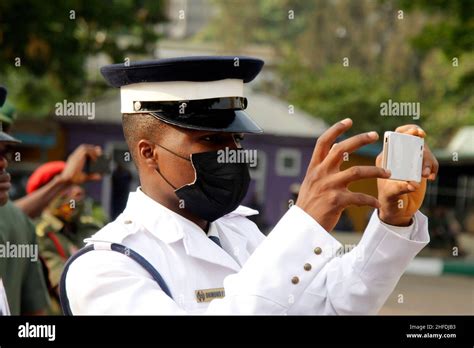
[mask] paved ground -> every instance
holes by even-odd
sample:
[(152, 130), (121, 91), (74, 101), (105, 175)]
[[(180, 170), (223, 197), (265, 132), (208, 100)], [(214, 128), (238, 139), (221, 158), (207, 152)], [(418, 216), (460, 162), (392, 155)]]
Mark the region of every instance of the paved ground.
[[(474, 315), (474, 277), (447, 275), (437, 277), (412, 275), (404, 275), (380, 312), (383, 315), (432, 315), (463, 314)], [(398, 303), (399, 298), (403, 300), (403, 303)]]

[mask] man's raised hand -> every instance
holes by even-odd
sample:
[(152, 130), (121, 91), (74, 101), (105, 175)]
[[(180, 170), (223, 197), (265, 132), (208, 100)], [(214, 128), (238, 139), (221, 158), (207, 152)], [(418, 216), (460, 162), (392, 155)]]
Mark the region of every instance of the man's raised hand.
[(375, 132), (363, 133), (344, 140), (339, 143), (335, 143), (336, 139), (352, 126), (352, 119), (346, 119), (335, 124), (322, 134), (318, 139), (297, 199), (296, 205), (310, 215), (327, 231), (331, 231), (337, 223), (344, 209), (351, 205), (363, 206), (367, 205), (378, 209), (381, 205), (376, 198), (369, 195), (348, 191), (348, 185), (354, 181), (370, 178), (390, 178), (390, 172), (375, 166), (354, 166), (343, 171), (339, 170), (344, 157), (363, 146), (377, 141), (379, 135)]
[(101, 147), (87, 144), (82, 144), (71, 153), (66, 161), (66, 165), (63, 171), (60, 175), (60, 179), (64, 182), (68, 184), (80, 184), (84, 183), (88, 181), (96, 181), (101, 179), (101, 175), (96, 173), (88, 174), (84, 172), (84, 168), (88, 157), (89, 158), (94, 161), (103, 153)]

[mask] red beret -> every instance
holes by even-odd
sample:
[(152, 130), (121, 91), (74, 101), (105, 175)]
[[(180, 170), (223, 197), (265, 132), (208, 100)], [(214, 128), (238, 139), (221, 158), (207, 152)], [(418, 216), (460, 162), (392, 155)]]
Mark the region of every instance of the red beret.
[(32, 174), (29, 178), (26, 187), (26, 192), (29, 194), (33, 192), (41, 187), (45, 185), (64, 170), (66, 162), (62, 161), (53, 161), (44, 164), (38, 167)]

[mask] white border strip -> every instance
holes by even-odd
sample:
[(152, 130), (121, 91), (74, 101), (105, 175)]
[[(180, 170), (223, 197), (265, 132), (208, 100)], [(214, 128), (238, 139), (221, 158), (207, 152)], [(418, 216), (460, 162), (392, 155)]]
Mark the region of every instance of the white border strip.
[(438, 276), (442, 274), (443, 270), (443, 262), (441, 259), (433, 258), (423, 258), (419, 257), (421, 258), (416, 258), (410, 263), (405, 272), (406, 274), (427, 275)]

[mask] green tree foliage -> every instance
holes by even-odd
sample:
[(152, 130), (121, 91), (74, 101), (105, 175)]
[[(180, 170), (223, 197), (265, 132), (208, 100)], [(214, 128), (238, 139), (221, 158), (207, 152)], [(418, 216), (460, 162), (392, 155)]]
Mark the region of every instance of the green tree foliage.
[[(361, 0), (356, 1), (346, 0), (333, 1), (325, 0), (264, 0), (258, 1), (242, 0), (214, 1), (220, 12), (209, 27), (205, 37), (223, 42), (227, 49), (237, 52), (249, 43), (269, 46), (274, 50), (276, 57), (276, 71), (281, 79), (267, 90), (281, 97), (330, 123), (347, 116), (357, 120), (352, 131), (387, 130), (401, 124), (418, 123), (430, 133), (429, 141), (433, 144), (442, 146), (449, 139), (448, 135), (464, 124), (473, 123), (472, 117), (474, 98), (468, 83), (474, 80), (474, 75), (470, 73), (473, 59), (472, 50), (472, 7), (474, 2), (467, 0), (433, 0), (409, 1), (387, 0), (383, 1)], [(380, 115), (380, 103), (390, 100), (402, 102), (420, 102), (421, 116), (418, 121), (409, 117), (384, 117)], [(459, 65), (455, 66), (452, 54), (457, 54)]]
[(114, 0), (93, 2), (84, 0), (50, 1), (24, 0), (1, 0), (0, 5), (0, 83), (7, 85), (10, 91), (10, 95), (23, 112), (27, 112), (32, 116), (44, 116), (54, 108), (54, 104), (64, 98), (71, 99), (79, 99), (85, 93), (95, 93), (93, 79), (88, 74), (87, 64), (88, 58), (99, 55), (114, 62), (122, 62), (129, 54), (151, 53), (158, 38), (155, 28), (156, 24), (164, 20), (163, 11), (163, 1), (149, 0)]
[(444, 145), (447, 138), (441, 135), (453, 133), (460, 126), (467, 124), (474, 124), (474, 2), (470, 0), (420, 0), (414, 1), (400, 0), (401, 6), (412, 12), (419, 11), (430, 15), (430, 20), (412, 40), (413, 46), (423, 57), (423, 69), (421, 90), (431, 111), (431, 122), (426, 126), (435, 134), (440, 134), (439, 144)]
[[(388, 87), (379, 77), (365, 74), (359, 69), (349, 69), (336, 65), (329, 65), (319, 71), (318, 77), (304, 69), (300, 69), (288, 74), (286, 97), (294, 103), (314, 115), (324, 115), (324, 119), (330, 124), (338, 121), (347, 116), (354, 119), (354, 131), (376, 130), (382, 132), (388, 128), (392, 128), (403, 123), (400, 119), (393, 117), (388, 117), (382, 120), (378, 124), (373, 121), (381, 118), (380, 113), (380, 104), (389, 99), (390, 95)], [(284, 75), (287, 67), (283, 66), (281, 70)]]
[(425, 26), (421, 32), (414, 41), (415, 46), (419, 49), (426, 52), (434, 48), (439, 48), (448, 56), (458, 56), (465, 52), (474, 51), (474, 2), (470, 0), (420, 0), (414, 1), (404, 0), (400, 0), (401, 6), (409, 10), (421, 10), (433, 16), (433, 20)]

